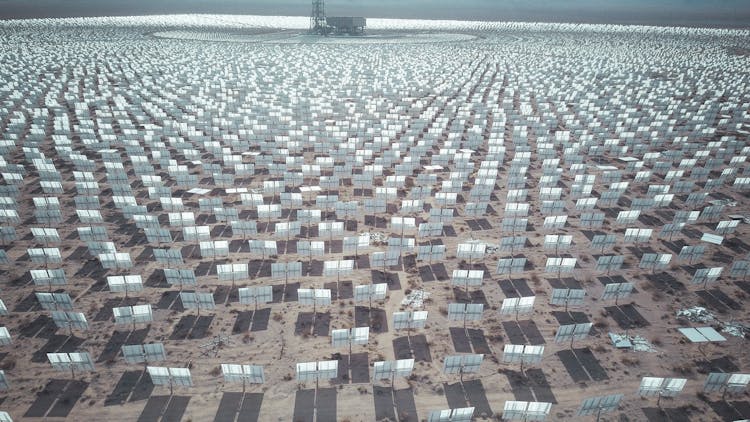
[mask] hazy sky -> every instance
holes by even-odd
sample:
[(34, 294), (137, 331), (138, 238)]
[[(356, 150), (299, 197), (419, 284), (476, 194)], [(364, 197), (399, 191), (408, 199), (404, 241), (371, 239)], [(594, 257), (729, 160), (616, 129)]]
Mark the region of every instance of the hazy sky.
[[(750, 0), (326, 0), (327, 15), (352, 15), (369, 17), (447, 19), (507, 20), (576, 22), (629, 23), (705, 26), (750, 26)], [(93, 16), (114, 15), (133, 15), (175, 13), (220, 13), (305, 16), (310, 14), (311, 0), (0, 0), (0, 18)]]

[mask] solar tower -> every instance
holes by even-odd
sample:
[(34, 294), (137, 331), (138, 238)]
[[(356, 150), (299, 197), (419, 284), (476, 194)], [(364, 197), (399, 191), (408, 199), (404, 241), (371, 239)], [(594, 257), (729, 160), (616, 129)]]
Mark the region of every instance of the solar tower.
[(324, 0), (312, 0), (312, 10), (310, 20), (310, 32), (314, 34), (325, 34), (327, 28), (325, 14), (325, 7)]

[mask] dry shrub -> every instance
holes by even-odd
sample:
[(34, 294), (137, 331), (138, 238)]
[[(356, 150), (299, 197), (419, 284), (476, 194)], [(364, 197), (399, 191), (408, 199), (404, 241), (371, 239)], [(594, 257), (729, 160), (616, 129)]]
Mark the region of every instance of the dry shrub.
[(689, 375), (693, 374), (693, 367), (691, 364), (685, 363), (681, 363), (683, 364), (676, 365), (672, 368), (674, 372), (683, 375)]
[(621, 363), (626, 366), (636, 366), (640, 365), (640, 360), (634, 357), (632, 357), (626, 356), (622, 358)]

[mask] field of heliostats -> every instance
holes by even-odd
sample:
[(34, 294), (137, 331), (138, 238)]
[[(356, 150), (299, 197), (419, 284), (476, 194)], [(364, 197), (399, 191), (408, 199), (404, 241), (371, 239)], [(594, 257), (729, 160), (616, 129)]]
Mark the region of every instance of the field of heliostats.
[(460, 421), (477, 420), (730, 421), (750, 418), (748, 333), (750, 329), (750, 164), (750, 31), (626, 26), (386, 20), (370, 19), (365, 37), (307, 35), (308, 18), (204, 15), (14, 21), (0, 22), (0, 407), (0, 420), (219, 421)]

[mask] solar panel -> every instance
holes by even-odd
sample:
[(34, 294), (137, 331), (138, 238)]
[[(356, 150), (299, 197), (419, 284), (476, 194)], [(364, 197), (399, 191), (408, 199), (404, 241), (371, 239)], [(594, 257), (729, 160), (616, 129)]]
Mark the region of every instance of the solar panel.
[(672, 254), (656, 253), (647, 253), (643, 255), (639, 264), (639, 268), (646, 269), (650, 269), (654, 271), (658, 269), (662, 269), (667, 268), (672, 258)]
[[(437, 192), (434, 196), (435, 202), (440, 206), (451, 206), (456, 204), (458, 195), (454, 192)], [(396, 198), (391, 198), (394, 199)]]
[(649, 241), (653, 231), (653, 229), (647, 228), (626, 228), (624, 236), (624, 242), (629, 243), (644, 243)]
[(147, 369), (152, 382), (155, 385), (171, 385), (171, 378), (169, 368), (165, 367), (154, 367), (148, 366)]
[(514, 253), (516, 249), (522, 249), (526, 246), (527, 236), (512, 236), (510, 237), (502, 237), (500, 243), (499, 247), (501, 251), (511, 251), (511, 253)]
[(701, 238), (701, 241), (717, 245), (721, 245), (723, 241), (723, 236), (720, 236), (708, 233), (704, 233)]
[(507, 363), (521, 363), (522, 365), (539, 363), (542, 359), (544, 351), (544, 346), (538, 345), (520, 345), (506, 344), (504, 347), (502, 362)]
[(52, 311), (51, 316), (54, 322), (58, 328), (65, 328), (83, 330), (88, 330), (88, 323), (83, 313), (60, 311)]
[(118, 253), (103, 253), (98, 255), (98, 259), (99, 259), (101, 263), (103, 268), (108, 269), (115, 269), (119, 270), (128, 269), (132, 268), (133, 265), (129, 253)]
[[(428, 222), (433, 223), (450, 223), (453, 219), (455, 210), (452, 208), (442, 208), (437, 206), (430, 209), (429, 215)], [(455, 203), (456, 194), (451, 194), (451, 198), (445, 197), (447, 199), (444, 201), (437, 201), (439, 205), (448, 205), (451, 203)]]
[(379, 283), (377, 284), (366, 285), (361, 285), (355, 286), (354, 293), (354, 298), (355, 302), (358, 302), (374, 300), (384, 300), (386, 296), (387, 292), (387, 283)]
[(597, 198), (587, 197), (589, 198), (580, 198), (576, 200), (576, 204), (575, 206), (577, 211), (581, 211), (592, 210), (595, 208), (597, 202)]
[(475, 407), (468, 407), (466, 408), (459, 408), (439, 410), (431, 411), (428, 418), (428, 422), (469, 422), (472, 420)]
[(634, 287), (633, 283), (612, 283), (605, 285), (605, 289), (601, 296), (601, 300), (606, 300), (617, 299), (615, 300), (623, 299), (627, 297), (631, 294)]
[(233, 283), (240, 280), (245, 280), (249, 278), (248, 265), (247, 263), (235, 263), (231, 264), (221, 264), (217, 265), (217, 276), (220, 281), (232, 281)]
[(193, 269), (164, 269), (164, 272), (166, 280), (169, 284), (176, 284), (182, 286), (187, 286), (196, 285), (197, 281)]
[(262, 194), (256, 193), (243, 193), (239, 195), (243, 206), (254, 207), (258, 207), (263, 205), (263, 198)]
[(28, 248), (27, 252), (31, 261), (38, 264), (58, 264), (62, 263), (62, 258), (60, 252), (58, 248)]
[(383, 199), (377, 198), (375, 199), (364, 199), (364, 205), (365, 211), (368, 215), (372, 215), (381, 213), (385, 213), (387, 208), (387, 202)]
[(577, 414), (579, 416), (599, 415), (609, 413), (617, 410), (621, 401), (624, 396), (623, 394), (614, 394), (612, 395), (592, 397), (583, 400)]
[(324, 261), (323, 276), (339, 276), (343, 274), (350, 274), (353, 270), (354, 264), (354, 260), (338, 260), (334, 261)]
[(456, 256), (459, 258), (472, 260), (475, 259), (481, 259), (484, 257), (486, 250), (486, 244), (482, 243), (459, 243), (457, 247), (457, 252)]
[[(414, 186), (409, 192), (408, 197), (414, 200), (422, 200), (431, 197), (431, 189), (427, 186)], [(429, 176), (424, 173), (420, 173), (417, 177), (417, 183), (420, 183), (419, 178), (425, 176)], [(435, 177), (436, 181), (436, 175), (430, 175)], [(430, 185), (434, 183), (432, 183), (425, 183)], [(409, 212), (418, 212), (416, 211), (408, 211)], [(402, 210), (403, 212), (408, 212)]]
[(394, 250), (400, 253), (407, 252), (413, 252), (415, 248), (416, 243), (414, 238), (394, 237), (390, 237), (388, 240), (388, 250)]
[(155, 244), (165, 243), (167, 244), (172, 243), (173, 239), (172, 238), (171, 233), (168, 229), (147, 227), (144, 230), (146, 236), (149, 243), (157, 243)]
[(315, 201), (316, 207), (324, 209), (332, 209), (339, 200), (338, 195), (316, 195)]
[(450, 303), (448, 306), (448, 319), (451, 321), (474, 321), (481, 320), (483, 312), (483, 304)]
[(116, 324), (128, 324), (147, 323), (153, 320), (151, 305), (147, 304), (148, 305), (140, 305), (119, 307), (113, 308), (113, 313)]
[(70, 296), (66, 293), (49, 293), (35, 292), (36, 297), (39, 302), (41, 307), (46, 310), (54, 310), (73, 311), (73, 304)]
[(527, 227), (528, 222), (528, 218), (509, 217), (505, 217), (502, 221), (502, 227), (501, 229), (503, 233), (508, 233), (525, 232)]
[(505, 206), (505, 216), (512, 217), (524, 217), (528, 216), (530, 205), (527, 203), (523, 203), (507, 202)]
[(374, 362), (373, 380), (388, 379), (392, 379), (396, 377), (406, 377), (410, 376), (413, 370), (414, 363), (414, 359), (400, 359), (402, 360), (388, 361), (380, 361)]
[(202, 258), (208, 258), (227, 257), (229, 252), (229, 248), (228, 241), (222, 240), (218, 241), (203, 241), (199, 242), (200, 253)]
[(643, 377), (639, 389), (639, 394), (643, 396), (676, 397), (683, 389), (687, 380), (682, 378), (670, 378), (648, 377)]
[(474, 373), (479, 372), (481, 364), (483, 360), (483, 354), (470, 354), (468, 355), (457, 355), (447, 356), (444, 361), (443, 369), (443, 373), (447, 374), (466, 373)]
[(585, 339), (588, 335), (590, 330), (593, 325), (592, 323), (583, 323), (577, 324), (561, 325), (558, 329), (555, 336), (555, 343), (571, 340), (569, 341)]
[(357, 236), (343, 237), (343, 253), (355, 253), (355, 256), (361, 250), (366, 250), (370, 245), (370, 237), (369, 233), (365, 233)]
[(545, 235), (544, 242), (544, 249), (553, 251), (557, 254), (561, 250), (565, 250), (569, 249), (572, 243), (572, 235), (556, 235)]
[(514, 314), (518, 317), (518, 315), (528, 314), (533, 311), (533, 307), (535, 300), (535, 296), (528, 296), (530, 297), (509, 298), (505, 298), (502, 303), (500, 311), (501, 315), (505, 315)]
[(400, 254), (400, 250), (389, 250), (385, 252), (380, 251), (371, 253), (370, 256), (370, 265), (375, 268), (380, 267), (384, 268), (387, 267), (392, 267), (398, 265)]
[(208, 310), (215, 309), (215, 306), (213, 294), (209, 293), (189, 292), (180, 292), (180, 298), (184, 308), (189, 309)]
[(222, 198), (198, 198), (199, 210), (202, 212), (211, 212), (215, 208), (219, 207), (223, 207), (223, 202)]
[(550, 303), (554, 305), (574, 306), (583, 304), (585, 296), (585, 291), (581, 289), (554, 288), (552, 292)]
[(8, 327), (0, 327), (0, 345), (8, 345), (12, 343), (12, 340), (9, 332), (7, 328)]
[(133, 214), (132, 217), (137, 227), (141, 229), (159, 229), (159, 221), (155, 215), (139, 214)]
[[(87, 242), (87, 247), (89, 254), (95, 257), (99, 256), (100, 254), (115, 253), (116, 249), (113, 242)], [(114, 262), (106, 264), (114, 267), (118, 263)]]
[(123, 345), (121, 349), (124, 358), (126, 362), (131, 364), (145, 362), (154, 362), (166, 360), (166, 353), (162, 343), (150, 343), (152, 344), (134, 345)]
[(726, 221), (720, 221), (717, 225), (715, 230), (716, 234), (724, 236), (731, 234), (735, 232), (739, 224), (740, 220), (730, 220)]
[(9, 243), (15, 241), (17, 237), (16, 230), (13, 226), (5, 226), (0, 228), (0, 242), (4, 243)]
[(147, 366), (147, 370), (154, 385), (169, 385), (171, 389), (174, 385), (187, 386), (193, 386), (192, 377), (189, 368), (158, 367)]
[(484, 276), (484, 270), (453, 270), (451, 280), (451, 284), (454, 286), (478, 286), (482, 285), (483, 280)]
[(750, 273), (750, 261), (746, 260), (740, 260), (734, 262), (730, 270), (730, 275), (733, 277), (745, 279)]
[(446, 249), (445, 245), (419, 245), (417, 248), (417, 257), (416, 259), (421, 261), (428, 260), (432, 263), (432, 260), (442, 260), (445, 254)]
[(604, 272), (605, 271), (609, 274), (610, 271), (616, 270), (620, 270), (624, 262), (624, 256), (620, 255), (604, 255), (598, 257), (597, 261), (596, 270)]
[(540, 187), (539, 200), (546, 201), (550, 201), (559, 200), (562, 196), (562, 189), (555, 187)]
[(344, 231), (344, 222), (332, 221), (334, 222), (322, 222), (318, 224), (318, 233), (320, 237), (329, 237), (331, 240), (334, 236), (338, 237), (343, 235)]
[(544, 421), (549, 414), (551, 409), (552, 403), (544, 402), (509, 401), (506, 401), (504, 405), (503, 415), (502, 416), (503, 420), (539, 421)]
[(688, 261), (691, 265), (693, 261), (702, 257), (705, 251), (705, 245), (688, 245), (682, 247), (678, 256), (679, 261)]
[(239, 212), (236, 208), (230, 208), (218, 207), (213, 209), (214, 217), (216, 217), (216, 221), (221, 223), (229, 221), (236, 221), (240, 217)]
[(282, 279), (297, 278), (302, 277), (302, 262), (275, 262), (271, 264), (271, 278), (278, 280)]
[(19, 214), (16, 210), (8, 209), (2, 209), (0, 212), (0, 222), (4, 223), (13, 224), (19, 224), (21, 221)]
[(332, 330), (331, 334), (332, 346), (335, 347), (349, 347), (352, 345), (364, 345), (368, 343), (369, 337), (369, 327), (358, 327), (350, 329), (338, 329)]
[(261, 255), (264, 260), (266, 256), (277, 255), (277, 245), (276, 241), (260, 240), (248, 240), (250, 252), (257, 255)]
[(111, 292), (125, 292), (126, 294), (129, 292), (137, 292), (143, 290), (143, 283), (140, 275), (121, 275), (116, 276), (108, 276), (107, 279), (108, 285)]
[(438, 237), (442, 235), (444, 224), (443, 222), (430, 222), (419, 224), (417, 236), (421, 238), (428, 237)]
[(605, 217), (605, 214), (601, 212), (588, 212), (586, 213), (582, 213), (580, 217), (580, 226), (583, 228), (602, 228)]
[[(257, 235), (257, 225), (256, 221), (234, 220), (229, 222), (232, 230), (232, 236), (241, 236), (244, 238), (247, 236), (253, 236)], [(299, 217), (299, 210), (298, 212), (298, 219)]]
[(726, 386), (727, 381), (728, 381), (732, 374), (728, 373), (715, 373), (711, 372), (708, 376), (704, 384), (703, 392), (715, 392), (723, 390)]
[(312, 256), (319, 256), (324, 255), (325, 251), (325, 245), (323, 241), (316, 241), (299, 240), (297, 243), (297, 251), (299, 255), (308, 255), (312, 260)]
[(424, 328), (428, 313), (427, 311), (403, 311), (401, 312), (394, 312), (393, 316), (394, 320), (394, 329), (398, 330), (402, 329), (406, 329), (410, 330), (416, 328)]
[(729, 393), (739, 394), (744, 392), (750, 382), (750, 374), (746, 374), (734, 373), (729, 378), (726, 383), (726, 391)]
[(549, 273), (556, 273), (560, 274), (565, 273), (570, 273), (574, 270), (576, 263), (576, 258), (568, 258), (552, 257), (548, 257), (546, 261), (545, 271)]
[(524, 271), (526, 264), (527, 260), (524, 256), (524, 258), (503, 258), (499, 259), (496, 269), (496, 274), (506, 274), (510, 276), (512, 274), (522, 273)]
[(338, 375), (338, 361), (334, 360), (328, 361), (306, 362), (296, 364), (296, 379), (301, 382), (322, 380), (336, 378)]
[(263, 367), (259, 365), (222, 364), (221, 365), (222, 373), (226, 382), (238, 382), (256, 384), (261, 384), (265, 383), (265, 377)]
[(403, 235), (406, 230), (413, 230), (417, 228), (416, 223), (416, 219), (411, 217), (407, 217), (391, 216), (391, 225), (392, 229), (399, 232)]
[(468, 217), (479, 217), (483, 216), (487, 213), (487, 209), (489, 204), (486, 202), (478, 202), (476, 203), (472, 202), (468, 202), (465, 207), (464, 213)]
[(712, 206), (707, 206), (701, 211), (699, 215), (698, 220), (703, 221), (711, 221), (717, 219), (723, 211), (724, 207), (723, 205), (714, 205)]
[(44, 244), (46, 245), (50, 243), (60, 243), (60, 237), (57, 229), (53, 228), (49, 228), (31, 227), (30, 230), (35, 242)]
[(73, 371), (94, 371), (94, 365), (90, 355), (88, 352), (76, 352), (74, 353), (47, 353), (48, 360), (54, 369), (64, 371), (70, 370)]
[(241, 304), (250, 305), (255, 305), (273, 302), (273, 297), (272, 286), (250, 286), (252, 287), (240, 288), (239, 291), (239, 300)]
[(298, 289), (298, 299), (300, 304), (305, 305), (331, 305), (331, 289), (311, 289), (305, 288), (303, 289)]
[(281, 192), (280, 197), (281, 207), (291, 209), (302, 207), (303, 203), (303, 198), (301, 193), (285, 192)]
[[(685, 206), (699, 206), (703, 204), (708, 195), (708, 192), (693, 192), (688, 195), (688, 197), (685, 201)], [(694, 212), (696, 213), (696, 220), (697, 218), (698, 212)]]
[(690, 341), (694, 343), (713, 342), (721, 342), (726, 341), (726, 338), (720, 335), (716, 330), (711, 327), (699, 327), (697, 328), (678, 328), (678, 331), (687, 337)]
[(195, 218), (193, 212), (169, 212), (168, 215), (169, 225), (172, 227), (178, 227), (195, 226)]
[(723, 267), (714, 267), (710, 268), (703, 268), (697, 269), (691, 280), (691, 284), (704, 284), (704, 288), (709, 282), (715, 282), (721, 274), (723, 270)]

